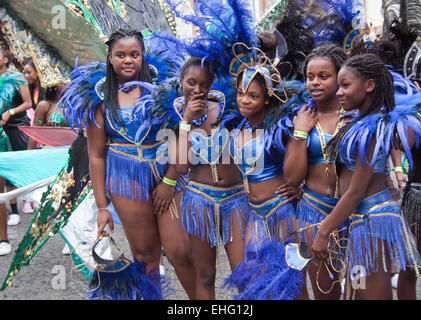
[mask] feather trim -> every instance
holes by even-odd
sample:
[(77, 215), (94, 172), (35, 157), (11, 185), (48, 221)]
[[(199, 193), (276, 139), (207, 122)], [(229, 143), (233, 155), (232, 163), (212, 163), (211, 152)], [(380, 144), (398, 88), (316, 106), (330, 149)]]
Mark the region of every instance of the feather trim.
[(78, 57), (75, 61), (75, 69), (70, 73), (71, 81), (65, 88), (64, 93), (57, 105), (63, 105), (63, 110), (66, 120), (70, 127), (82, 130), (83, 127), (88, 127), (88, 121), (90, 121), (97, 125), (95, 121), (94, 114), (95, 110), (103, 101), (102, 85), (106, 75), (106, 67), (105, 63), (99, 62), (93, 62), (83, 66), (78, 67)]

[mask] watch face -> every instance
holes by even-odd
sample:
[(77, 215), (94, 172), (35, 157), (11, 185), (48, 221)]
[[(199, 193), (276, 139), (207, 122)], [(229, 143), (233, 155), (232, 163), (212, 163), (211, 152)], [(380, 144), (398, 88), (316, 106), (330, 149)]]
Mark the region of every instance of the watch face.
[(416, 42), (414, 42), (406, 55), (404, 65), (404, 71), (405, 77), (414, 80), (421, 80), (421, 51), (419, 47)]

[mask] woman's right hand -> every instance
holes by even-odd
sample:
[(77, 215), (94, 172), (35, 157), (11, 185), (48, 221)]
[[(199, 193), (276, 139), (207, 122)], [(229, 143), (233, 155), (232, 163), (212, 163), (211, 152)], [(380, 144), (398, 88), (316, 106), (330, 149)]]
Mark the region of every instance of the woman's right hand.
[(294, 130), (297, 130), (306, 132), (310, 132), (317, 122), (317, 118), (316, 114), (313, 110), (313, 109), (306, 107), (308, 106), (303, 106), (296, 116), (293, 119)]
[(115, 232), (114, 231), (114, 226), (112, 216), (110, 212), (110, 211), (103, 209), (105, 210), (102, 210), (98, 211), (97, 218), (98, 233), (97, 234), (97, 240), (102, 236), (109, 236), (108, 232), (104, 230), (107, 224), (109, 224), (109, 228), (111, 233)]
[(191, 97), (187, 103), (185, 107), (185, 109), (183, 113), (183, 119), (186, 123), (191, 124), (193, 120), (199, 118), (206, 113), (206, 101), (202, 98), (204, 97), (203, 93), (199, 94), (196, 94)]

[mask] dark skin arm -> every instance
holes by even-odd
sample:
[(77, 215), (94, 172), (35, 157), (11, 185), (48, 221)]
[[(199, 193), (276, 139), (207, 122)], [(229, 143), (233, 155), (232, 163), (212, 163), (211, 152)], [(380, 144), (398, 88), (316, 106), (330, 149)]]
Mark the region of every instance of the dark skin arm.
[[(167, 211), (172, 200), (174, 196), (175, 186), (171, 186), (163, 182), (162, 182), (157, 185), (157, 187), (152, 191), (153, 207), (154, 214), (160, 215)], [(171, 180), (177, 181), (179, 174), (176, 170), (175, 165), (170, 165), (165, 175), (165, 177)]]
[[(328, 246), (330, 233), (341, 225), (352, 213), (358, 206), (365, 196), (373, 175), (374, 166), (362, 166), (358, 153), (356, 165), (348, 188), (342, 196), (331, 213), (323, 220), (317, 232), (311, 248), (313, 254), (316, 259), (322, 260), (328, 257)], [(375, 144), (373, 140), (370, 145), (367, 158), (369, 162), (372, 157)]]
[[(177, 173), (181, 174), (185, 174), (188, 172), (190, 165), (189, 159), (190, 145), (189, 133), (187, 131), (180, 129), (179, 132), (178, 141), (177, 156), (175, 168)], [(206, 103), (203, 99), (203, 94), (196, 94), (186, 103), (185, 109), (183, 113), (183, 117), (182, 122), (191, 125), (192, 121), (200, 115), (204, 113), (206, 109)]]
[[(42, 126), (44, 125), (46, 121), (46, 117), (49, 110), (49, 104), (48, 102), (44, 100), (39, 103), (36, 108), (34, 116), (33, 125), (34, 126)], [(37, 141), (36, 141), (31, 138), (29, 138), (28, 145), (28, 150), (37, 148)]]
[[(297, 140), (293, 138), (287, 142), (287, 152), (285, 153), (284, 166), (284, 175), (289, 184), (292, 186), (298, 187), (304, 180), (307, 174), (308, 167), (307, 154), (307, 139), (303, 139)], [(308, 109), (305, 105), (293, 119), (294, 129), (309, 133), (316, 123), (317, 119), (315, 114), (312, 109)]]
[[(103, 208), (107, 208), (107, 201), (105, 189), (105, 168), (106, 146), (106, 133), (104, 127), (104, 109), (103, 105), (95, 110), (95, 120), (99, 127), (90, 121), (88, 122), (89, 126), (87, 130), (87, 144), (89, 156), (89, 167), (93, 190), (95, 199), (98, 209)], [(114, 232), (114, 227), (111, 213), (107, 210), (99, 210), (97, 218), (98, 230), (97, 239), (102, 235), (108, 235), (108, 233), (104, 231), (105, 226), (109, 224), (110, 231)]]

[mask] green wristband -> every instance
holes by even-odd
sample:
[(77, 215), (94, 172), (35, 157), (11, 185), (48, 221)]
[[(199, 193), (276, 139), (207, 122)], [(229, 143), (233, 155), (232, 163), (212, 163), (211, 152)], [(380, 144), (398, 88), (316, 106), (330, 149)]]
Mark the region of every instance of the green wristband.
[(185, 131), (187, 132), (191, 131), (191, 124), (186, 123), (184, 122), (180, 122), (180, 129)]
[(164, 177), (162, 181), (164, 183), (170, 186), (175, 186), (177, 182), (176, 180), (172, 180), (165, 177)]
[(397, 172), (402, 172), (403, 174), (403, 170), (402, 166), (398, 166), (393, 168), (390, 170)]
[(307, 139), (308, 135), (308, 133), (303, 131), (295, 130), (294, 131), (294, 137), (305, 139)]

